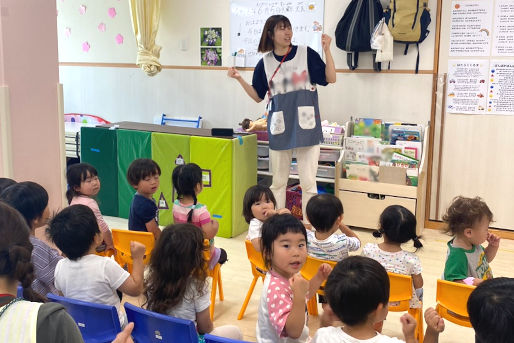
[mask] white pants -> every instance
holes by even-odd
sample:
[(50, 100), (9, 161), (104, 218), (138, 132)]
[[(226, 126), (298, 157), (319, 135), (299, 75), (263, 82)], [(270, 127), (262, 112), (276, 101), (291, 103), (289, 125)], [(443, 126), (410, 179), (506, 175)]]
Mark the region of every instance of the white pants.
[(270, 156), (272, 167), (272, 184), (270, 188), (274, 195), (277, 202), (277, 209), (285, 207), (286, 199), (286, 189), (289, 177), (291, 163), (293, 150), (295, 150), (298, 167), (298, 171), (302, 190), (302, 213), (306, 221), (306, 212), (305, 210), (308, 200), (317, 193), (317, 188), (316, 177), (320, 152), (320, 145), (304, 147), (287, 150), (270, 150)]
[(210, 334), (221, 337), (228, 338), (236, 340), (242, 340), (243, 336), (240, 329), (236, 326), (232, 325), (222, 325), (224, 326), (219, 326), (213, 329), (210, 333)]

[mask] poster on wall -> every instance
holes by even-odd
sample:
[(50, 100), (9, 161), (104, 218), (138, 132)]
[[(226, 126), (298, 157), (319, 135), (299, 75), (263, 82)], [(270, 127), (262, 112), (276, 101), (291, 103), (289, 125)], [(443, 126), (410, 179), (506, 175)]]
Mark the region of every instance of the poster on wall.
[(493, 49), (492, 56), (514, 56), (514, 1), (510, 0), (497, 0), (495, 11), (494, 30)]
[(514, 115), (514, 60), (492, 60), (490, 64), (488, 104), (487, 111), (492, 114)]
[(255, 67), (262, 56), (257, 50), (264, 25), (268, 17), (279, 14), (284, 15), (290, 20), (293, 32), (292, 44), (297, 45), (307, 45), (316, 51), (322, 56), (321, 36), (323, 31), (324, 0), (296, 1), (264, 0), (231, 0), (230, 5), (230, 43), (231, 55), (238, 56), (236, 55), (244, 56), (244, 65), (247, 67)]
[(453, 1), (451, 11), (449, 56), (490, 56), (490, 51), (492, 24), (492, 1), (485, 1), (476, 0), (472, 1)]
[(487, 98), (488, 76), (489, 62), (486, 60), (449, 60), (448, 65), (448, 78), (446, 106), (446, 111), (449, 113), (472, 114), (486, 114)]
[(208, 27), (201, 27), (200, 30), (200, 38), (201, 46), (200, 50), (201, 64), (203, 66), (222, 66), (222, 28)]

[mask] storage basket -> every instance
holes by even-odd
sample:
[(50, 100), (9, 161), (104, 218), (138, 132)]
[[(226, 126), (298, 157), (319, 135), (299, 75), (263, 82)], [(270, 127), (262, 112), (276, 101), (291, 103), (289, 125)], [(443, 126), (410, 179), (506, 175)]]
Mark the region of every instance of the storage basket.
[(329, 145), (340, 146), (342, 145), (343, 137), (344, 139), (344, 134), (328, 133), (324, 132), (323, 135), (323, 144)]
[(286, 207), (290, 210), (292, 215), (301, 220), (303, 219), (302, 210), (302, 193), (301, 188), (299, 184), (293, 184), (295, 185), (288, 186), (286, 190)]

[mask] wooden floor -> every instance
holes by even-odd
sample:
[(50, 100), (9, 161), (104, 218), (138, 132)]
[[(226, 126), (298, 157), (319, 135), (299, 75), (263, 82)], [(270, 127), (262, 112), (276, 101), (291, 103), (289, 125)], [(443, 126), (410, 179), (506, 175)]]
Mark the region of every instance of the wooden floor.
[[(263, 283), (258, 282), (243, 319), (238, 321), (237, 316), (250, 284), (252, 276), (244, 245), (246, 233), (230, 239), (216, 238), (216, 246), (224, 248), (227, 252), (229, 260), (222, 268), (222, 276), (225, 300), (221, 302), (217, 300), (215, 308), (214, 325), (234, 324), (240, 327), (246, 340), (255, 342), (255, 325), (257, 318), (257, 309)], [(435, 306), (436, 280), (442, 275), (446, 253), (446, 243), (450, 238), (439, 231), (424, 229), (422, 241), (425, 247), (417, 252), (422, 262), (424, 283), (424, 308)], [(501, 240), (499, 252), (491, 265), (495, 277), (501, 276), (514, 277), (512, 266), (514, 259), (514, 241), (508, 240)], [(446, 322), (446, 328), (440, 337), (440, 342), (474, 342), (474, 334), (472, 329), (462, 327)], [(390, 312), (384, 324), (383, 333), (387, 335), (403, 339), (399, 319), (402, 314)], [(110, 217), (105, 217), (111, 228), (127, 228), (127, 220)], [(363, 243), (381, 241), (371, 236), (371, 231), (363, 229), (356, 231)], [(310, 333), (312, 337), (319, 326), (318, 317), (309, 316)], [(142, 299), (128, 298), (127, 301), (140, 305)], [(405, 249), (412, 250), (412, 244), (406, 244)], [(359, 249), (355, 254), (361, 254)]]

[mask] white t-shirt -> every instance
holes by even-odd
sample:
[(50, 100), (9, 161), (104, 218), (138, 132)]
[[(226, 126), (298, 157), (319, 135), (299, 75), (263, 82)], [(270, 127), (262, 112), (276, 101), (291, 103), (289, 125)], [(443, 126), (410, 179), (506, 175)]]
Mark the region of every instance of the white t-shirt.
[(318, 240), (315, 235), (315, 232), (311, 231), (307, 231), (307, 247), (309, 256), (322, 260), (339, 261), (349, 256), (348, 255), (349, 251), (354, 251), (360, 249), (360, 242), (358, 238), (354, 237), (349, 237), (344, 234), (339, 234), (335, 233), (323, 240)]
[(262, 237), (261, 236), (261, 227), (262, 229), (263, 222), (256, 218), (254, 218), (250, 220), (247, 237), (246, 239), (251, 241), (251, 240)]
[(285, 332), (285, 324), (292, 309), (293, 299), (293, 293), (288, 279), (272, 271), (267, 273), (264, 282), (258, 313), (258, 319), (256, 327), (256, 337), (258, 343), (304, 343), (309, 341), (309, 329), (305, 322), (301, 336), (296, 339), (288, 337)]
[[(368, 243), (363, 248), (362, 255), (369, 257), (377, 261), (385, 268), (387, 272), (411, 276), (421, 274), (422, 270), (421, 263), (418, 256), (413, 253), (402, 250), (397, 252), (388, 252), (381, 249), (378, 244)], [(413, 285), (413, 291), (412, 298), (410, 302), (410, 308), (417, 308), (421, 307), (421, 303), (417, 297)]]
[(193, 321), (196, 326), (196, 314), (205, 310), (210, 306), (210, 288), (208, 282), (206, 282), (203, 291), (199, 292), (198, 293), (196, 281), (195, 283), (194, 281), (190, 283), (188, 288), (185, 293), (183, 301), (170, 310), (169, 310), (167, 314), (174, 317)]
[(120, 308), (120, 301), (116, 291), (127, 279), (131, 275), (123, 269), (111, 258), (88, 254), (75, 261), (66, 258), (59, 261), (55, 269), (55, 286), (65, 297), (83, 301), (114, 306), (117, 308), (121, 326), (123, 327), (127, 322), (126, 315)]
[(311, 343), (400, 343), (405, 341), (396, 338), (383, 335), (379, 333), (374, 337), (366, 340), (357, 339), (349, 335), (343, 331), (340, 327), (335, 327), (331, 326), (318, 329)]

